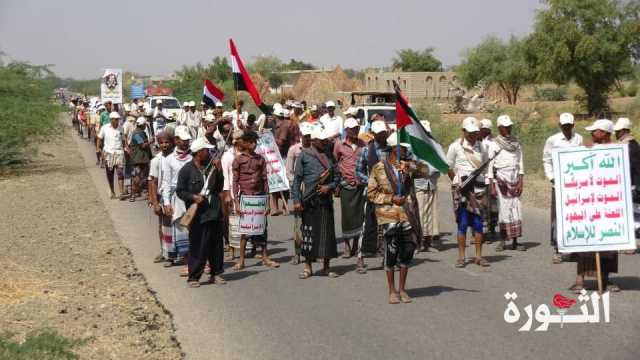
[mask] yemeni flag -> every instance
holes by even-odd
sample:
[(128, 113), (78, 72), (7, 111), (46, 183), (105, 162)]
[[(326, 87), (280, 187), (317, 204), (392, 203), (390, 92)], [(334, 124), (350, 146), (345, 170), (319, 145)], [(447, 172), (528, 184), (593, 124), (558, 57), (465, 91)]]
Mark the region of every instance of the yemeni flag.
[(262, 102), (260, 96), (251, 79), (249, 74), (245, 68), (232, 39), (229, 39), (231, 55), (231, 64), (233, 75), (235, 90), (238, 91), (248, 91), (255, 104), (263, 113), (268, 114), (270, 113), (270, 107)]
[(396, 120), (398, 135), (398, 142), (409, 143), (413, 154), (418, 158), (425, 161), (442, 173), (447, 173), (449, 167), (441, 145), (428, 133), (419, 121), (415, 113), (408, 105), (406, 98), (403, 96), (397, 83), (393, 81), (396, 98)]
[(224, 98), (224, 93), (218, 88), (209, 80), (205, 79), (203, 89), (203, 96), (202, 101), (210, 107), (213, 108), (217, 102), (222, 102)]

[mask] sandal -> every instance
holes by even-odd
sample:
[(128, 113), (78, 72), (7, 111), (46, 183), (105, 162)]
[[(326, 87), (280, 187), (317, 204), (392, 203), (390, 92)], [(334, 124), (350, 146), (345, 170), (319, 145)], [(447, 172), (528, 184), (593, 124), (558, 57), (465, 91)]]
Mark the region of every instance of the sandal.
[(168, 268), (174, 266), (174, 265), (173, 261), (169, 260), (167, 261), (162, 265), (166, 268)]
[(474, 261), (475, 264), (482, 267), (489, 267), (490, 265), (488, 261), (486, 259), (482, 258), (476, 258)]
[(403, 291), (399, 293), (401, 301), (404, 303), (410, 303), (412, 302), (412, 298), (409, 296), (407, 292)]
[(165, 258), (161, 255), (159, 255), (155, 257), (153, 261), (155, 263), (160, 263), (165, 261)]
[(340, 276), (336, 273), (332, 271), (327, 272), (323, 271), (321, 272), (321, 276), (326, 277), (332, 278), (336, 278)]
[(398, 304), (400, 303), (400, 299), (398, 293), (394, 292), (390, 294), (389, 295), (389, 301), (388, 299), (389, 304)]
[(211, 276), (209, 280), (210, 285), (211, 284), (222, 285), (226, 284), (226, 280), (225, 280), (220, 276)]
[(277, 262), (270, 259), (265, 259), (267, 260), (263, 260), (262, 263), (263, 265), (272, 268), (279, 268), (280, 266), (281, 265)]
[(349, 259), (351, 258), (351, 254), (348, 252), (346, 252), (342, 254), (341, 258), (344, 259)]
[(555, 264), (561, 264), (563, 261), (562, 256), (558, 253), (557, 253), (553, 255), (552, 259), (552, 263)]
[(574, 292), (576, 294), (580, 294), (584, 288), (585, 290), (584, 285), (580, 285), (576, 283), (577, 284), (573, 284), (569, 289), (569, 290)]
[(191, 288), (199, 288), (201, 284), (200, 285), (199, 281), (188, 281), (188, 286)]
[(299, 279), (307, 279), (312, 276), (312, 271), (308, 269), (304, 269), (302, 273), (299, 274)]
[(189, 273), (188, 268), (189, 267), (185, 266), (181, 269), (179, 276), (182, 277), (187, 277)]
[(298, 265), (302, 262), (300, 260), (300, 256), (297, 255), (293, 257), (293, 258), (290, 262), (290, 264), (294, 265)]
[(463, 268), (467, 265), (466, 264), (464, 259), (458, 259), (456, 262), (455, 267), (458, 268)]
[(617, 285), (613, 284), (611, 284), (606, 287), (606, 290), (613, 293), (617, 293), (621, 291), (621, 288)]
[(242, 264), (236, 263), (233, 267), (232, 269), (235, 271), (239, 271), (243, 270), (245, 266), (243, 265), (245, 264)]
[(496, 252), (503, 252), (505, 249), (504, 242), (500, 241), (502, 242), (499, 242), (495, 249)]
[(129, 200), (129, 202), (135, 202), (135, 200), (136, 202), (135, 197), (130, 197)]

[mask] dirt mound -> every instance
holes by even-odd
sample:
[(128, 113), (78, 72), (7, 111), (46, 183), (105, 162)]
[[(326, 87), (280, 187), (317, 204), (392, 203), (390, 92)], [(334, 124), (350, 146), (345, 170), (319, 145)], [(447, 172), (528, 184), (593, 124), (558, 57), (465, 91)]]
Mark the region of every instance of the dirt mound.
[(347, 91), (353, 91), (360, 90), (364, 87), (359, 80), (349, 78), (339, 65), (334, 71), (321, 73), (302, 73), (293, 86), (293, 93), (296, 98), (307, 100), (308, 104), (319, 103), (331, 99), (336, 99), (336, 92)]

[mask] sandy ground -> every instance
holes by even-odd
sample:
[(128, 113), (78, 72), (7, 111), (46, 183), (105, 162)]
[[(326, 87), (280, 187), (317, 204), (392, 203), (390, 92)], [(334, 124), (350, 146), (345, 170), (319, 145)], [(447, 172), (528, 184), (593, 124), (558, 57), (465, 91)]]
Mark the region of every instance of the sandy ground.
[(2, 221), (0, 263), (0, 330), (20, 339), (31, 331), (47, 327), (52, 328), (69, 337), (92, 339), (76, 351), (82, 359), (181, 359), (183, 355), (175, 336), (171, 315), (163, 307), (149, 289), (145, 279), (133, 263), (131, 254), (116, 234), (109, 215), (99, 196), (67, 127), (64, 135), (40, 146), (36, 161), (20, 172), (0, 179), (0, 217)]

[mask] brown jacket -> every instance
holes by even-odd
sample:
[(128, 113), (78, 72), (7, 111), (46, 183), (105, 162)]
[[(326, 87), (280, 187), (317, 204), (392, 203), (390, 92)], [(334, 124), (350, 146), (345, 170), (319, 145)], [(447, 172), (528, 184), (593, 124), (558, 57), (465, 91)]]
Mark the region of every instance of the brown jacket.
[(241, 193), (249, 195), (268, 194), (268, 182), (266, 165), (266, 161), (262, 156), (257, 154), (250, 155), (243, 153), (241, 153), (236, 155), (232, 164), (233, 182), (233, 191), (236, 196)]

